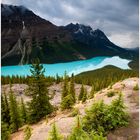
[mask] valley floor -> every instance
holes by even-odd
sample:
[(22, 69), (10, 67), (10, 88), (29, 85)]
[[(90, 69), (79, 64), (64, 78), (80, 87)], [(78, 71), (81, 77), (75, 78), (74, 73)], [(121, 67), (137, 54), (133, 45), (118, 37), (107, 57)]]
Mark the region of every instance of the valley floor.
[[(121, 128), (109, 133), (107, 137), (108, 140), (138, 140), (139, 132), (138, 134), (139, 128), (139, 94), (138, 90), (134, 90), (134, 88), (138, 83), (139, 79), (137, 78), (129, 78), (122, 81), (118, 82), (111, 87), (109, 87), (98, 92), (93, 99), (91, 99), (87, 100), (83, 105), (80, 101), (73, 107), (79, 109), (80, 114), (81, 118), (85, 113), (85, 109), (90, 107), (93, 103), (100, 100), (104, 100), (105, 104), (110, 104), (113, 99), (117, 98), (120, 92), (123, 94), (124, 102), (127, 108), (127, 110), (131, 117), (130, 123), (127, 127)], [(54, 116), (49, 117), (47, 123), (45, 119), (36, 124), (32, 125), (32, 135), (30, 139), (31, 140), (46, 140), (48, 133), (49, 132), (51, 128), (51, 124), (55, 121), (61, 133), (65, 136), (66, 136), (70, 133), (72, 128), (75, 123), (76, 117), (70, 117), (71, 111), (67, 110), (62, 112), (63, 111), (58, 110)], [(61, 89), (62, 83), (59, 84), (55, 84), (49, 87), (49, 92), (52, 93), (54, 89), (55, 91), (55, 95), (53, 99), (51, 101), (54, 105), (58, 106), (60, 105), (61, 97)], [(21, 96), (23, 97), (25, 101), (29, 101), (30, 99), (29, 97), (24, 94), (24, 92), (27, 87), (26, 85), (22, 84), (23, 85), (15, 84), (12, 88), (19, 100)], [(25, 126), (21, 128), (20, 129), (20, 130), (12, 135), (12, 140), (24, 140), (24, 135), (23, 130)], [(75, 84), (75, 85), (77, 96), (80, 90), (81, 85), (77, 84)], [(1, 87), (3, 91), (5, 88), (6, 93), (9, 89), (9, 85), (5, 85)], [(107, 94), (112, 91), (116, 94), (112, 97), (108, 97)], [(91, 86), (86, 86), (88, 93), (91, 89)]]

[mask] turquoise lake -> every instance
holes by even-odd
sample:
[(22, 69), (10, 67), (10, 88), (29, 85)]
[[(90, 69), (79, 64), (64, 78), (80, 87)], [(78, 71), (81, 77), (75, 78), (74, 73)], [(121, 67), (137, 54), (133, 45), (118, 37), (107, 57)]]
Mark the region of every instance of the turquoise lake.
[[(43, 64), (43, 65), (45, 69), (45, 75), (48, 76), (56, 76), (57, 73), (59, 76), (63, 76), (63, 75), (65, 71), (70, 75), (73, 73), (74, 73), (74, 75), (78, 74), (82, 72), (98, 69), (108, 65), (111, 65), (116, 66), (122, 69), (130, 69), (128, 65), (128, 63), (132, 60), (123, 59), (117, 56), (111, 57), (104, 56), (100, 57), (95, 57), (91, 59), (86, 60), (82, 60), (69, 62), (64, 63), (48, 64)], [(1, 75), (4, 76), (10, 76), (15, 75), (24, 76), (31, 75), (30, 70), (30, 65), (18, 65), (16, 66), (3, 66), (1, 69)]]

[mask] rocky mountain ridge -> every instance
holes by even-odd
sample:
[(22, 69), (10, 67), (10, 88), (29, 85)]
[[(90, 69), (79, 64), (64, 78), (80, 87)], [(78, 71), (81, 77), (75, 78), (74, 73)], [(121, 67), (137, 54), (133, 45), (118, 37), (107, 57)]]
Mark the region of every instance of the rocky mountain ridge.
[(17, 6), (1, 4), (1, 9), (2, 15), (1, 14), (2, 31), (1, 29), (2, 40), (1, 38), (2, 44), (1, 50), (2, 58), (2, 65), (18, 65), (27, 64), (31, 63), (31, 60), (37, 57), (41, 60), (42, 63), (50, 63), (65, 62), (83, 59), (91, 58), (97, 56), (111, 56), (118, 55), (123, 57), (126, 56), (130, 56), (129, 51), (122, 48), (112, 43), (102, 31), (98, 29), (94, 31), (90, 26), (86, 26), (81, 24), (74, 24), (72, 23), (65, 26), (57, 26), (46, 20), (40, 17), (28, 9), (23, 6)]

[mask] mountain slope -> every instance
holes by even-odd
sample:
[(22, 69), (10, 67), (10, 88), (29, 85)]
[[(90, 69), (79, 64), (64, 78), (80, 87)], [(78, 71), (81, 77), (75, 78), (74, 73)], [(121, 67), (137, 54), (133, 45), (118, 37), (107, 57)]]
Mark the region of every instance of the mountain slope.
[(2, 43), (1, 51), (2, 57), (2, 65), (10, 65), (27, 64), (31, 63), (31, 60), (37, 57), (39, 57), (42, 63), (51, 63), (64, 62), (83, 59), (87, 59), (96, 56), (111, 56), (118, 55), (122, 57), (127, 57), (132, 59), (133, 55), (130, 55), (129, 51), (119, 47), (112, 43), (101, 30), (97, 29), (98, 30), (92, 30), (91, 26), (87, 26), (80, 24), (70, 24), (66, 26), (57, 26), (46, 20), (38, 16), (28, 9), (22, 6), (17, 6), (1, 4), (2, 18), (2, 35), (1, 39)]

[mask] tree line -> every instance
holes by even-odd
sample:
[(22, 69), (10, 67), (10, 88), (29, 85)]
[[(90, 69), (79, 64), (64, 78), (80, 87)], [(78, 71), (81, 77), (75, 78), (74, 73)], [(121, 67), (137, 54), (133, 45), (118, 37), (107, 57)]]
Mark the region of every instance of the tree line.
[[(15, 75), (17, 76), (11, 75), (13, 76), (1, 76), (1, 84), (3, 85), (11, 83), (12, 84), (28, 84), (29, 80), (30, 80), (31, 76), (23, 76)], [(63, 78), (61, 77), (57, 74), (55, 77), (51, 76), (47, 76), (45, 77), (45, 81), (50, 85), (54, 82), (58, 83), (62, 81)]]
[(135, 71), (131, 70), (123, 70), (114, 66), (107, 66), (100, 69), (86, 72), (84, 72), (80, 74), (75, 76), (75, 82), (81, 84), (89, 85), (93, 87), (94, 89), (94, 91), (98, 91), (102, 89), (112, 85), (117, 82), (123, 80), (127, 78), (134, 77), (138, 77), (139, 75), (139, 73)]

